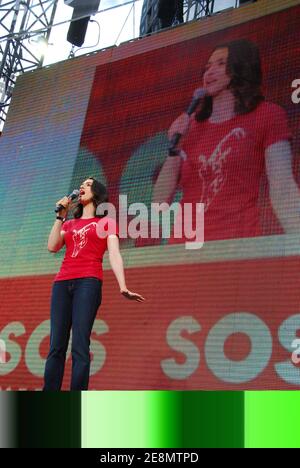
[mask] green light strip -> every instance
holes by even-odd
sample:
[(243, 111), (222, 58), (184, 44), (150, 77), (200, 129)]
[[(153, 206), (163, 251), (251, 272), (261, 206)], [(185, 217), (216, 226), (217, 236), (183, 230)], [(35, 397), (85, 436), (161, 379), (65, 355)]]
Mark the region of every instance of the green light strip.
[(299, 421), (300, 411), (300, 391), (247, 391), (245, 394), (245, 448), (300, 448), (300, 443)]

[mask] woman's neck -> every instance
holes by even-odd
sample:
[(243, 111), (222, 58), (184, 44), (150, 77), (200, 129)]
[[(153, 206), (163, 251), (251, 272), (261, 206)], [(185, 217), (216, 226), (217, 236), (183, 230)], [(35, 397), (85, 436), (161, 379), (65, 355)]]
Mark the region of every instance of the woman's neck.
[(82, 219), (89, 219), (95, 217), (95, 208), (92, 202), (84, 206), (83, 207), (83, 212), (81, 218)]
[(224, 90), (218, 95), (213, 97), (213, 104), (212, 113), (209, 120), (214, 123), (220, 123), (232, 119), (235, 115), (234, 106), (235, 108), (235, 98), (232, 93), (232, 92), (228, 90)]

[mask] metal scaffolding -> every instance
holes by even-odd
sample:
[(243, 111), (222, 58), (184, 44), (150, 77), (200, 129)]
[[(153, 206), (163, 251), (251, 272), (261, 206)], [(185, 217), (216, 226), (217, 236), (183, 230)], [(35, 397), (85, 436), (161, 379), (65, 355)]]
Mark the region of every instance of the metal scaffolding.
[(6, 119), (7, 113), (16, 79), (18, 75), (41, 66), (42, 66), (44, 57), (37, 49), (37, 37), (47, 45), (51, 31), (57, 6), (58, 0), (16, 0), (12, 1), (4, 0), (0, 0), (0, 109), (0, 126), (2, 126)]
[(201, 18), (202, 17), (211, 15), (214, 11), (214, 8), (215, 0), (185, 0), (184, 3), (184, 15), (185, 21), (190, 21)]

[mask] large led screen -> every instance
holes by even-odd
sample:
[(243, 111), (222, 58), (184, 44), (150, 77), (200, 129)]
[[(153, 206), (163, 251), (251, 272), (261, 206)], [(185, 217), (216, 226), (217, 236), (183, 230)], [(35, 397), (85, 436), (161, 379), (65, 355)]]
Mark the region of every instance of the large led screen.
[[(299, 5), (254, 19), (243, 20), (243, 11), (235, 10), (207, 19), (210, 30), (203, 34), (202, 21), (68, 62), (25, 75), (19, 79), (6, 128), (0, 140), (0, 164), (1, 300), (0, 337), (6, 348), (6, 363), (0, 366), (1, 389), (41, 389), (49, 341), (49, 314), (51, 286), (64, 252), (53, 255), (46, 251), (47, 239), (53, 222), (55, 202), (92, 175), (105, 185), (123, 231), (120, 237), (128, 287), (141, 293), (147, 300), (142, 304), (126, 301), (121, 295), (106, 256), (104, 264), (103, 300), (94, 325), (91, 342), (92, 359), (90, 389), (300, 389), (299, 347), (300, 325), (299, 243), (300, 221), (300, 146)], [(184, 231), (184, 210), (189, 205), (192, 219), (189, 232)], [(68, 351), (64, 388), (69, 389), (71, 346)], [(153, 220), (155, 203), (164, 203), (164, 212)], [(226, 89), (221, 97), (217, 90)]]

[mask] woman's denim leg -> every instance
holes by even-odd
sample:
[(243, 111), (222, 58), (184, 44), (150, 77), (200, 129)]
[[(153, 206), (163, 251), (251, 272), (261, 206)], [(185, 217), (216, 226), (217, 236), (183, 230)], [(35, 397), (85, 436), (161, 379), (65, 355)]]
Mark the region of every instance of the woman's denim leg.
[(72, 315), (72, 369), (71, 390), (88, 390), (90, 366), (90, 337), (98, 309), (101, 303), (102, 293), (102, 282), (95, 278), (82, 278), (75, 281)]
[(44, 390), (60, 390), (62, 385), (65, 363), (67, 349), (69, 340), (72, 321), (72, 296), (69, 285), (69, 280), (65, 281), (58, 281), (53, 284), (51, 302), (51, 320), (50, 343), (50, 350), (46, 361), (44, 381)]

